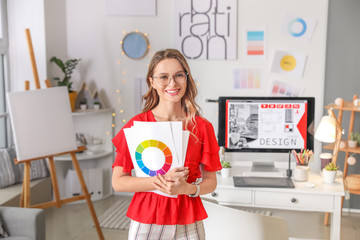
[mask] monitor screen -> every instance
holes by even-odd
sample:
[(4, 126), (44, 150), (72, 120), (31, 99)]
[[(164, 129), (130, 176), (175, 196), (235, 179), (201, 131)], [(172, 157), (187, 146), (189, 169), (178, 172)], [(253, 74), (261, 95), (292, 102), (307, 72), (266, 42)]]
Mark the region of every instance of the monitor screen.
[(314, 141), (313, 134), (313, 125), (314, 117), (315, 99), (311, 97), (219, 97), (219, 121), (218, 138), (219, 146), (224, 146), (226, 151), (231, 152), (288, 152), (293, 149), (297, 151), (304, 149), (308, 149), (313, 150)]

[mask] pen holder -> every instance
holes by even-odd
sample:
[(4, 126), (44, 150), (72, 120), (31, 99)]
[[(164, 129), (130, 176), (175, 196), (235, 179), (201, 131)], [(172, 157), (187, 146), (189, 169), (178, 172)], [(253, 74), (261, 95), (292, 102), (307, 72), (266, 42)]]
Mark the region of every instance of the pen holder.
[(308, 167), (310, 166), (298, 165), (297, 165), (295, 169), (293, 179), (296, 181), (308, 181), (310, 168)]

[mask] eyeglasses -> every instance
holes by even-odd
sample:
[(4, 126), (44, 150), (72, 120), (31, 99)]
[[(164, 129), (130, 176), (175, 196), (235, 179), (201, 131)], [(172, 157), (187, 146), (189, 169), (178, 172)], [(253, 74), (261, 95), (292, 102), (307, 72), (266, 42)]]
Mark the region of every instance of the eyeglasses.
[(162, 73), (156, 76), (151, 77), (154, 79), (157, 79), (159, 84), (162, 86), (168, 86), (166, 85), (170, 84), (171, 78), (175, 80), (174, 81), (180, 84), (182, 84), (187, 80), (188, 74), (187, 72), (183, 71), (179, 72), (174, 75), (172, 76), (168, 75), (170, 74)]

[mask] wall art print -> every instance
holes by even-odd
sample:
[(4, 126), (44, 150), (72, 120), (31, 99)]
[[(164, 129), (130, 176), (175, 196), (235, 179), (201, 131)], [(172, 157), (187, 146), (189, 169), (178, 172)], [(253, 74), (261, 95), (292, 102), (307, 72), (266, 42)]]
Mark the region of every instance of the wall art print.
[(175, 11), (175, 45), (188, 59), (208, 59), (233, 60), (237, 58), (237, 0), (176, 0), (174, 5)]

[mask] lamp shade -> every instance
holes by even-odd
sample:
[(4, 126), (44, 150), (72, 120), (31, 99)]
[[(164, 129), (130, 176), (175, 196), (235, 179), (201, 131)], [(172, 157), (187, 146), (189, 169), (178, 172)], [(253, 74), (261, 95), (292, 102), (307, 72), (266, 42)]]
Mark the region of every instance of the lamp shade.
[(315, 138), (320, 141), (322, 142), (331, 143), (335, 142), (336, 136), (336, 122), (334, 118), (330, 116), (323, 116), (316, 130), (315, 134)]

